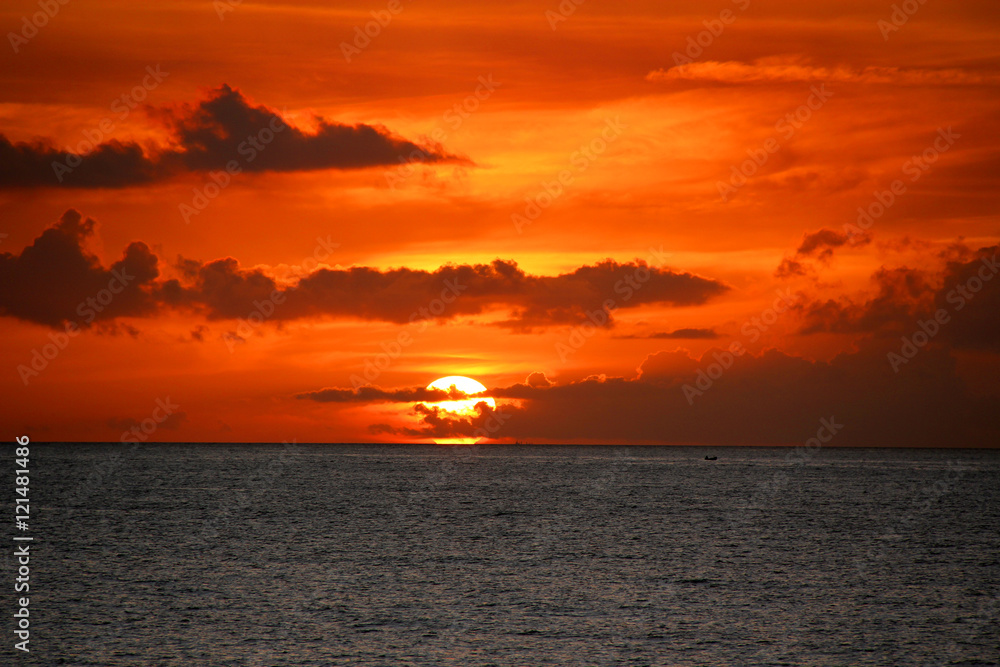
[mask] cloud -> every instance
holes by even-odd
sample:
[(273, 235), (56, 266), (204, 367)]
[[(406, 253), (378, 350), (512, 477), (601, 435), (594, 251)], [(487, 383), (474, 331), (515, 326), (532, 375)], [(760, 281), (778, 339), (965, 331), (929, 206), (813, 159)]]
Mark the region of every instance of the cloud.
[(281, 172), (328, 169), (352, 169), (397, 164), (400, 158), (430, 163), (447, 161), (469, 164), (469, 159), (448, 153), (439, 145), (419, 145), (393, 134), (386, 127), (363, 124), (347, 125), (316, 118), (317, 128), (312, 134), (294, 127), (277, 111), (262, 105), (254, 105), (236, 89), (224, 84), (195, 106), (187, 105), (150, 111), (168, 128), (170, 136), (167, 143), (145, 150), (135, 142), (112, 141), (95, 146), (92, 151), (78, 155), (56, 147), (50, 140), (14, 143), (0, 134), (0, 188), (40, 187), (119, 188), (162, 180), (184, 173), (226, 169), (228, 163), (235, 162), (243, 172)]
[(777, 278), (785, 279), (798, 276), (804, 276), (814, 273), (814, 266), (804, 260), (815, 259), (826, 264), (832, 259), (835, 249), (848, 245), (855, 247), (867, 245), (872, 241), (871, 235), (866, 232), (851, 234), (827, 228), (823, 228), (815, 232), (805, 234), (793, 257), (785, 257), (776, 269), (775, 274)]
[(878, 337), (906, 336), (918, 330), (919, 323), (935, 319), (937, 314), (943, 312), (947, 319), (929, 345), (942, 345), (956, 348), (1000, 352), (1000, 284), (998, 259), (999, 245), (980, 249), (965, 260), (949, 261), (940, 272), (905, 268), (881, 268), (871, 277), (875, 288), (873, 296), (863, 300), (845, 297), (837, 300), (816, 301), (796, 306), (803, 321), (800, 332), (806, 334), (823, 332), (871, 334)]
[(822, 258), (831, 256), (833, 249), (849, 244), (854, 246), (870, 244), (871, 238), (868, 233), (851, 236), (844, 232), (824, 228), (815, 232), (806, 234), (795, 253), (800, 256), (817, 256)]
[[(856, 352), (841, 354), (829, 362), (808, 360), (773, 350), (731, 358), (729, 368), (708, 385), (704, 385), (705, 369), (727, 354), (724, 350), (709, 350), (699, 360), (681, 352), (660, 352), (646, 357), (636, 378), (603, 377), (544, 387), (518, 384), (488, 390), (495, 399), (517, 399), (517, 404), (497, 404), (499, 429), (485, 429), (494, 438), (567, 442), (648, 442), (682, 444), (757, 445), (802, 444), (815, 434), (822, 418), (842, 425), (831, 446), (954, 446), (993, 446), (1000, 435), (1000, 425), (996, 420), (1000, 398), (973, 395), (958, 374), (956, 360), (943, 348), (925, 350), (897, 375), (886, 361), (886, 346), (868, 344)], [(418, 424), (378, 425), (379, 432), (408, 437), (436, 437), (481, 436), (490, 416), (483, 405), (476, 417), (460, 419), (424, 409), (415, 412)], [(704, 388), (690, 403), (684, 386)]]
[(786, 257), (781, 262), (775, 272), (775, 278), (785, 279), (797, 276), (806, 276), (811, 271), (811, 267), (799, 261)]
[(926, 69), (870, 66), (859, 69), (844, 65), (829, 67), (814, 66), (799, 58), (765, 58), (748, 63), (737, 61), (712, 61), (694, 62), (652, 71), (646, 76), (646, 81), (667, 83), (682, 81), (728, 83), (732, 84), (816, 82), (874, 84), (891, 84), (909, 86), (936, 85), (994, 85), (998, 80), (997, 75), (976, 73), (961, 69)]
[[(229, 258), (202, 263), (186, 261), (185, 266), (192, 279), (187, 285), (176, 279), (164, 282), (159, 295), (166, 304), (198, 310), (211, 320), (245, 318), (258, 304), (272, 299), (280, 304), (269, 318), (281, 321), (311, 317), (345, 317), (402, 324), (506, 310), (511, 316), (495, 325), (522, 332), (536, 328), (585, 322), (611, 298), (616, 308), (632, 308), (649, 304), (685, 306), (702, 304), (729, 289), (718, 281), (645, 264), (639, 260), (623, 263), (608, 260), (555, 276), (536, 276), (525, 273), (515, 262), (498, 259), (489, 264), (446, 265), (432, 271), (401, 268), (382, 270), (375, 268), (320, 269), (300, 279), (294, 286), (282, 287), (260, 269), (241, 269), (236, 259)], [(638, 272), (649, 277), (636, 288), (630, 287), (626, 281)]]
[(905, 268), (890, 269), (883, 267), (872, 275), (871, 280), (875, 288), (874, 295), (861, 304), (849, 297), (821, 302), (813, 301), (795, 306), (804, 322), (799, 332), (806, 334), (822, 332), (841, 333), (868, 333), (879, 332), (897, 334), (913, 324), (918, 314), (929, 306), (934, 292), (932, 278), (923, 271)]
[(207, 326), (203, 325), (197, 325), (190, 333), (191, 339), (198, 342), (205, 342), (205, 337), (209, 330)]
[(0, 314), (55, 327), (66, 321), (75, 321), (80, 327), (125, 316), (141, 316), (151, 314), (157, 309), (149, 288), (158, 275), (157, 260), (145, 243), (133, 242), (127, 246), (120, 259), (107, 268), (102, 267), (98, 258), (84, 250), (83, 243), (94, 231), (95, 221), (70, 208), (55, 225), (45, 231), (18, 255), (0, 253)]
[[(261, 268), (242, 268), (237, 259), (229, 257), (205, 262), (180, 258), (174, 268), (180, 277), (157, 280), (159, 259), (139, 240), (128, 245), (121, 259), (106, 270), (82, 245), (94, 231), (94, 222), (69, 209), (57, 225), (47, 230), (19, 255), (0, 253), (0, 277), (9, 288), (0, 295), (0, 313), (55, 327), (69, 321), (109, 321), (119, 317), (152, 316), (171, 309), (189, 311), (210, 320), (245, 320), (253, 316), (275, 322), (312, 318), (346, 318), (407, 324), (501, 311), (509, 315), (497, 325), (521, 332), (538, 328), (591, 321), (610, 302), (614, 308), (633, 308), (650, 304), (685, 306), (700, 305), (729, 289), (719, 281), (635, 261), (623, 263), (608, 260), (554, 276), (527, 275), (515, 262), (498, 259), (489, 264), (445, 265), (433, 271), (397, 268), (383, 270), (375, 267), (321, 268), (290, 283), (280, 282)], [(238, 326), (226, 339), (238, 343), (246, 337)], [(614, 320), (608, 313), (605, 326), (613, 326)], [(123, 275), (126, 288), (117, 289)]]
[(941, 288), (934, 294), (934, 308), (951, 313), (951, 320), (942, 326), (941, 333), (947, 342), (957, 348), (1000, 352), (1000, 265), (998, 261), (999, 245), (979, 250), (976, 258), (966, 262), (956, 261), (948, 263)]
[[(588, 321), (599, 322), (602, 317), (592, 315), (603, 310), (610, 300), (612, 308), (632, 308), (649, 304), (680, 306), (700, 305), (728, 291), (729, 287), (718, 281), (647, 264), (640, 260), (621, 263), (608, 259), (595, 265), (583, 266), (570, 273), (552, 277), (528, 276), (523, 274), (513, 300), (507, 302), (514, 307), (511, 319), (496, 323), (502, 327), (524, 332), (534, 328), (562, 324), (576, 324)], [(609, 313), (606, 323), (611, 326), (615, 323)]]
[(533, 372), (526, 378), (525, 383), (530, 386), (535, 387), (547, 387), (553, 384), (542, 372)]
[(435, 402), (451, 400), (463, 400), (468, 399), (470, 395), (463, 392), (452, 386), (449, 390), (431, 389), (419, 387), (386, 390), (373, 386), (365, 386), (355, 389), (330, 388), (297, 394), (294, 397), (301, 400), (310, 400), (320, 402), (347, 403), (386, 403)]
[(615, 338), (622, 339), (653, 339), (708, 340), (719, 338), (719, 334), (712, 329), (692, 328), (682, 328), (669, 332), (657, 332), (641, 335), (629, 335), (615, 336)]
[(437, 407), (418, 404), (414, 406), (413, 413), (419, 417), (419, 426), (396, 426), (384, 423), (374, 424), (369, 427), (369, 432), (373, 434), (388, 434), (413, 438), (438, 438), (475, 437), (482, 432), (486, 432), (486, 428), (491, 419), (495, 420), (498, 413), (483, 401), (475, 405), (478, 414), (470, 417), (459, 417), (451, 413), (439, 410)]
[[(422, 162), (467, 161), (444, 152), (440, 146), (421, 146), (391, 134), (385, 127), (362, 124), (353, 125), (337, 124), (318, 117), (316, 132), (309, 134), (289, 125), (277, 111), (264, 106), (253, 106), (239, 91), (224, 85), (214, 91), (210, 97), (193, 108), (187, 106), (166, 116), (175, 138), (185, 149), (177, 154), (188, 170), (201, 171), (224, 168), (228, 161), (236, 159), (246, 171), (293, 171), (327, 169), (353, 169), (398, 163), (399, 158), (416, 154)], [(257, 149), (250, 138), (256, 138), (261, 147)]]
[[(99, 145), (92, 151), (83, 155), (77, 155), (55, 147), (50, 141), (42, 140), (14, 143), (0, 133), (0, 188), (46, 187), (113, 188), (126, 187), (150, 182), (166, 176), (165, 166), (157, 161), (146, 156), (138, 143), (112, 141)], [(57, 171), (53, 164), (64, 166)], [(67, 165), (76, 164), (71, 170)]]

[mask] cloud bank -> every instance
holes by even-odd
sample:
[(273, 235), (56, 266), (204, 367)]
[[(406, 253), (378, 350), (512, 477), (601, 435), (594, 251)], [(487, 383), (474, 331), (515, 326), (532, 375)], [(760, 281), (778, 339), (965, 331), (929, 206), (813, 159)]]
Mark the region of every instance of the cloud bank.
[(0, 134), (0, 188), (60, 187), (73, 188), (119, 188), (168, 179), (180, 174), (224, 170), (231, 162), (248, 172), (281, 172), (332, 169), (351, 169), (398, 164), (401, 158), (407, 161), (469, 163), (467, 158), (447, 153), (440, 145), (420, 145), (393, 134), (386, 127), (363, 124), (345, 125), (318, 118), (316, 132), (308, 133), (291, 125), (277, 110), (261, 105), (254, 105), (237, 89), (223, 84), (198, 104), (152, 111), (166, 126), (170, 137), (165, 144), (146, 149), (134, 142), (111, 141), (100, 144), (84, 154), (76, 154), (60, 148), (47, 140), (14, 143)]
[[(611, 298), (618, 309), (650, 305), (689, 306), (703, 304), (729, 289), (717, 280), (649, 265), (640, 260), (622, 263), (608, 260), (554, 276), (530, 275), (511, 261), (498, 259), (488, 264), (449, 264), (432, 271), (403, 268), (382, 269), (373, 267), (321, 268), (290, 283), (282, 283), (259, 268), (246, 269), (231, 257), (205, 262), (181, 258), (174, 268), (180, 277), (159, 279), (159, 260), (141, 240), (129, 244), (119, 261), (106, 268), (84, 249), (84, 241), (93, 233), (95, 222), (70, 209), (55, 226), (45, 232), (20, 254), (0, 253), (0, 275), (6, 288), (0, 295), (0, 314), (54, 327), (82, 318), (79, 303), (99, 297), (106, 301), (94, 319), (153, 316), (172, 310), (185, 310), (211, 320), (238, 320), (265, 307), (267, 319), (278, 322), (309, 318), (346, 318), (407, 324), (417, 320), (447, 319), (505, 311), (508, 317), (494, 324), (515, 331), (593, 321)], [(102, 294), (120, 271), (124, 289)], [(603, 326), (613, 326), (614, 318), (607, 314)]]

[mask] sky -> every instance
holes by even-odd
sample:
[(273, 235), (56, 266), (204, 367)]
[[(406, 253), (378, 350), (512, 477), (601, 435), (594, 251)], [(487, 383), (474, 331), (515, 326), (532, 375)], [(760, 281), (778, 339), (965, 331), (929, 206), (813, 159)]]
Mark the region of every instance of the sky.
[[(130, 3), (105, 0), (13, 0), (0, 10), (6, 45), (0, 48), (0, 423), (5, 433), (41, 441), (238, 442), (572, 443), (988, 447), (1000, 444), (1000, 122), (1000, 8), (994, 2), (717, 0), (603, 3), (587, 0), (462, 3), (445, 0)], [(474, 378), (486, 391), (426, 389), (447, 375)]]

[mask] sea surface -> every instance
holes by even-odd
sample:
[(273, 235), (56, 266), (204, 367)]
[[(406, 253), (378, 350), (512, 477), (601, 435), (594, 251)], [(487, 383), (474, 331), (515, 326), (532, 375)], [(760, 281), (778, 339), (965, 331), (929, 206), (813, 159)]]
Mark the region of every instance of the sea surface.
[[(1, 557), (5, 616), (0, 664), (305, 666), (502, 665), (999, 665), (1000, 649), (1000, 450), (725, 448), (573, 446), (165, 445), (32, 444), (30, 528), (31, 542), (30, 654), (13, 651), (13, 548)], [(13, 472), (14, 447), (3, 447), (7, 467)]]

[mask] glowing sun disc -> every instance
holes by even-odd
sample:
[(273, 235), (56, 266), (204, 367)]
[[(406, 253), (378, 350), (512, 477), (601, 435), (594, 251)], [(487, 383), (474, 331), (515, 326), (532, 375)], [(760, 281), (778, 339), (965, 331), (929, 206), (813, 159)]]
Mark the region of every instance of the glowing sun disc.
[[(426, 389), (436, 389), (447, 392), (453, 385), (458, 391), (468, 394), (476, 394), (488, 390), (485, 386), (477, 381), (463, 376), (448, 376), (437, 379), (428, 385)], [(473, 416), (478, 414), (475, 405), (480, 402), (484, 402), (492, 408), (496, 407), (494, 399), (490, 397), (478, 397), (461, 400), (448, 400), (428, 404), (439, 409), (462, 416)]]
[[(485, 402), (490, 408), (495, 409), (496, 405), (495, 400), (491, 397), (477, 397), (461, 400), (450, 400), (424, 403), (429, 406), (458, 417), (472, 417), (479, 414), (475, 407), (478, 402)], [(429, 384), (426, 388), (447, 391), (453, 386), (459, 391), (466, 394), (477, 394), (488, 390), (485, 386), (477, 381), (464, 376), (447, 376), (438, 379)], [(473, 444), (479, 441), (479, 437), (456, 437), (454, 438), (435, 438), (435, 444)]]

